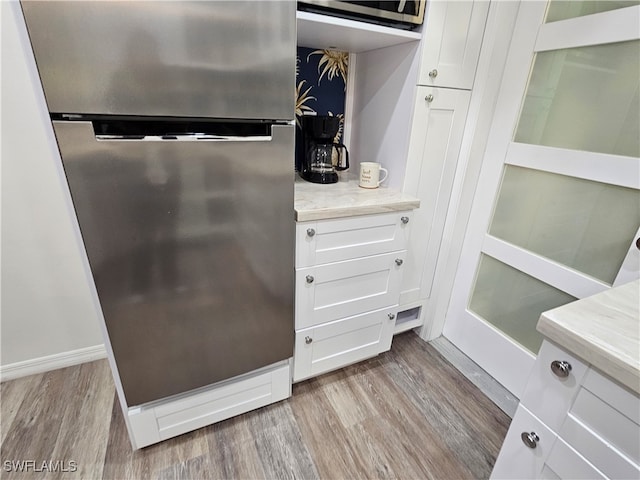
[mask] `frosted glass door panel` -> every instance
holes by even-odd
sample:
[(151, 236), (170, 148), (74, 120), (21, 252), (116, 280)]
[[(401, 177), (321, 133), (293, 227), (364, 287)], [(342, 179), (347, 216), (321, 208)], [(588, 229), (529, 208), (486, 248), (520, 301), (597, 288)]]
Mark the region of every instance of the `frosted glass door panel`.
[(638, 5), (640, 1), (636, 0), (588, 0), (584, 1), (568, 0), (551, 0), (545, 23), (547, 23), (593, 14), (604, 12), (617, 9)]
[(489, 232), (492, 235), (589, 275), (611, 285), (623, 262), (640, 223), (640, 191), (632, 189), (530, 169), (507, 165)]
[(516, 142), (587, 151), (636, 157), (640, 156), (640, 51), (640, 40), (543, 52), (537, 53), (515, 136)]
[[(640, 275), (637, 263), (636, 236), (640, 222), (640, 30), (636, 26), (640, 7), (616, 2), (558, 4), (551, 0), (551, 12), (547, 1), (519, 1), (518, 15), (501, 83), (509, 87), (500, 90), (484, 156), (444, 328), (444, 335), (516, 396), (521, 396), (541, 340), (535, 328), (541, 312), (598, 292)], [(561, 8), (570, 7), (570, 12), (560, 13)]]
[(483, 254), (481, 259), (469, 306), (470, 310), (478, 315), (536, 355), (542, 343), (543, 337), (535, 328), (542, 312), (576, 300), (573, 296), (566, 294), (491, 257)]

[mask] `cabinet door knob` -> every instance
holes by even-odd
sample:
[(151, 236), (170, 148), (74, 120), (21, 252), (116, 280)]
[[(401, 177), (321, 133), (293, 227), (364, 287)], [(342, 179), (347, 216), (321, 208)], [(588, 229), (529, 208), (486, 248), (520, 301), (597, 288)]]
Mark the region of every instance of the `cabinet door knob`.
[(305, 343), (307, 344), (311, 344), (313, 340), (311, 337), (307, 336), (305, 338)]
[(396, 316), (394, 313), (389, 313), (388, 316), (389, 320), (394, 320)]
[(429, 103), (431, 103), (433, 101), (434, 97), (432, 94), (429, 94), (425, 96), (425, 100)]
[(309, 228), (306, 230), (307, 236), (312, 237), (316, 234), (316, 232), (313, 228)]
[(534, 432), (522, 432), (521, 434), (521, 438), (524, 444), (528, 447), (534, 450), (537, 446), (537, 442), (540, 440), (538, 435)]
[(428, 75), (429, 75), (430, 78), (436, 78), (438, 74), (438, 73), (437, 69), (434, 69), (430, 71)]
[(407, 224), (409, 221), (409, 217), (405, 216), (403, 216), (402, 218), (401, 216), (401, 221), (403, 224)]
[(557, 376), (561, 378), (565, 378), (569, 376), (569, 374), (572, 369), (571, 364), (565, 361), (554, 360), (550, 365), (552, 372)]
[(307, 275), (306, 278), (306, 282), (310, 284), (314, 282), (314, 277), (310, 275)]
[(395, 260), (395, 264), (399, 266), (403, 264), (403, 260), (399, 258), (398, 258), (396, 259)]

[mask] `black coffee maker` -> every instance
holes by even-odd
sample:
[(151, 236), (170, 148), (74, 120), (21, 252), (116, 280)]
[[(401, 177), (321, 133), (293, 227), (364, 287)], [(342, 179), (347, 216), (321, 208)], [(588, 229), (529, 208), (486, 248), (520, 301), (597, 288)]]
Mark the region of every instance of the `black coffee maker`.
[[(339, 128), (339, 118), (334, 116), (302, 116), (303, 142), (303, 158), (299, 169), (301, 177), (310, 182), (324, 184), (337, 183), (338, 179), (337, 171), (343, 171), (349, 169), (349, 160), (347, 148), (342, 143), (333, 143)], [(344, 151), (344, 163), (343, 156)]]

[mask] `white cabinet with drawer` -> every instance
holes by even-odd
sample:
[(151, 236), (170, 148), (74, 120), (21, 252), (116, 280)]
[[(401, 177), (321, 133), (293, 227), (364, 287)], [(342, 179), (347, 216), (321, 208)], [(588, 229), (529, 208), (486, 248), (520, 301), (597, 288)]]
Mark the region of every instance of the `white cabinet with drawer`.
[(401, 277), (406, 251), (393, 252), (298, 269), (296, 273), (296, 326), (302, 328), (380, 308), (398, 303)]
[(293, 380), (299, 381), (376, 355), (389, 349), (394, 330), (403, 272), (406, 260), (406, 247), (412, 216), (412, 211), (396, 212), (297, 223), (296, 262), (296, 332)]
[(296, 227), (296, 268), (304, 267), (328, 263), (405, 249), (408, 240), (409, 226), (414, 212), (386, 213), (385, 214), (367, 215), (357, 217), (303, 222), (298, 223)]
[(376, 355), (381, 352), (389, 350), (392, 338), (395, 316), (395, 307), (368, 312), (296, 331), (294, 369), (293, 376), (295, 380), (302, 380)]
[[(550, 450), (556, 439), (556, 434), (520, 403), (513, 418), (492, 473), (491, 477), (497, 479), (528, 479), (539, 478)], [(526, 446), (524, 442), (529, 442)]]
[[(530, 411), (535, 412), (542, 422), (555, 431), (559, 429), (580, 387), (581, 382), (588, 369), (588, 365), (563, 350), (550, 342), (543, 342), (537, 358), (526, 385), (521, 401)], [(555, 365), (556, 371), (567, 368), (567, 376), (555, 374), (552, 369), (551, 364)]]
[[(640, 478), (640, 399), (637, 394), (598, 372), (595, 368), (545, 340), (537, 358), (516, 415), (513, 419), (490, 478), (602, 478), (617, 479)], [(526, 434), (538, 437), (536, 442), (527, 442)]]

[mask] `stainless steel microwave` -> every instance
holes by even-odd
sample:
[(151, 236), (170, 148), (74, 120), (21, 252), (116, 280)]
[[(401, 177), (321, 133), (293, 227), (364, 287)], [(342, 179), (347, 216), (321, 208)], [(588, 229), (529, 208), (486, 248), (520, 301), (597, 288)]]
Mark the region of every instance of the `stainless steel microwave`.
[(361, 20), (398, 28), (413, 29), (422, 24), (424, 17), (426, 0), (375, 1), (326, 0), (298, 0), (298, 10), (307, 11)]

